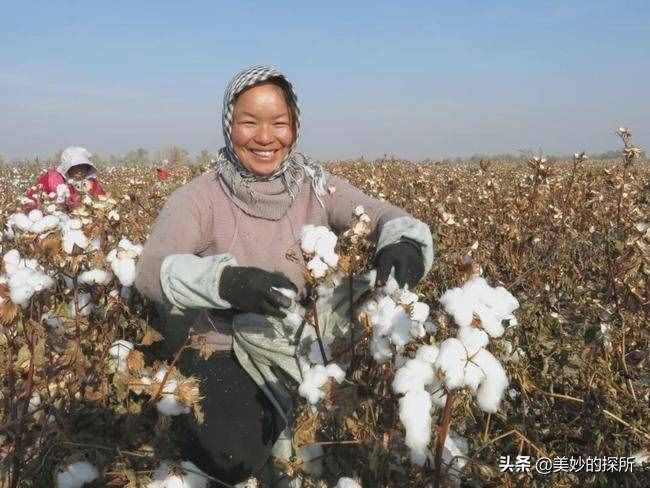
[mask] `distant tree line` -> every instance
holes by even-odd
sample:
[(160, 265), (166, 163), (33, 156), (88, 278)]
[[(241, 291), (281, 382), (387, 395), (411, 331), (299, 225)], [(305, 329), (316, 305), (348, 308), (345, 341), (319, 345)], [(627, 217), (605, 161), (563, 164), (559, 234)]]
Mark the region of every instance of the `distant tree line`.
[[(121, 155), (112, 154), (107, 156), (94, 153), (93, 161), (98, 166), (130, 166), (147, 165), (164, 166), (187, 165), (206, 165), (215, 159), (215, 154), (204, 148), (196, 157), (192, 157), (186, 148), (172, 144), (158, 151), (152, 152), (143, 148), (138, 148)], [(477, 153), (469, 157), (448, 157), (439, 159), (425, 158), (421, 162), (433, 164), (437, 163), (450, 164), (477, 163), (481, 161), (497, 161), (509, 163), (524, 163), (533, 156), (542, 155), (541, 151), (521, 150), (516, 154), (510, 153), (488, 154)], [(62, 148), (49, 157), (41, 158), (8, 160), (0, 153), (0, 166), (9, 165), (25, 165), (45, 167), (58, 163), (62, 152)], [(593, 161), (611, 160), (621, 158), (621, 150), (610, 150), (600, 153), (588, 154), (589, 159)], [(390, 152), (376, 159), (372, 162), (402, 162), (407, 161)], [(558, 161), (572, 160), (573, 155), (544, 155), (550, 163)], [(640, 161), (647, 161), (647, 151), (642, 151)], [(362, 156), (357, 161), (371, 161)]]

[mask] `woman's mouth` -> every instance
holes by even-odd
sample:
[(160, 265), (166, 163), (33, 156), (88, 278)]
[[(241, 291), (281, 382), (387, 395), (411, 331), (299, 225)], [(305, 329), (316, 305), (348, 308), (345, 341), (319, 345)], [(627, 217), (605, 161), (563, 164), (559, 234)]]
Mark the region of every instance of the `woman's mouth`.
[(259, 159), (266, 160), (271, 160), (275, 154), (276, 150), (251, 150), (249, 151)]

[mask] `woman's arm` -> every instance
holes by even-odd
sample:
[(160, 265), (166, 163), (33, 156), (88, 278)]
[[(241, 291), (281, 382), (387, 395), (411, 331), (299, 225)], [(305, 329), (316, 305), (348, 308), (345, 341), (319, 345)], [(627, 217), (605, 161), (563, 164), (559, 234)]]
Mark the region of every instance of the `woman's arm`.
[(339, 232), (349, 228), (352, 222), (354, 210), (358, 205), (363, 205), (366, 214), (370, 217), (373, 231), (370, 237), (377, 240), (377, 253), (387, 246), (403, 240), (409, 240), (419, 245), (424, 259), (425, 274), (431, 269), (435, 254), (434, 238), (428, 225), (412, 216), (405, 211), (389, 203), (371, 197), (365, 194), (344, 179), (328, 174), (328, 181), (327, 186), (336, 188), (334, 192), (325, 197), (328, 214), (329, 224), (335, 231)]
[(230, 304), (221, 298), (218, 292), (218, 286), (223, 269), (227, 266), (238, 265), (231, 254), (223, 254), (201, 257), (197, 255), (206, 250), (211, 242), (211, 230), (210, 207), (206, 205), (202, 206), (196, 200), (193, 191), (186, 186), (177, 190), (170, 196), (153, 225), (137, 267), (136, 288), (144, 295), (154, 301), (161, 303), (167, 301), (177, 308), (214, 308), (223, 309), (230, 308)]

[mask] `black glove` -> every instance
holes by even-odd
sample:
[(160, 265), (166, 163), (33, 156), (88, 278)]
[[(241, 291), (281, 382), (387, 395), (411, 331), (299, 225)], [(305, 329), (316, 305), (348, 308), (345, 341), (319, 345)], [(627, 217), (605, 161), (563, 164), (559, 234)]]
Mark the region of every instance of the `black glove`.
[(271, 289), (271, 287), (293, 289), (297, 294), (298, 288), (284, 274), (277, 272), (272, 273), (256, 267), (226, 266), (222, 272), (219, 288), (219, 295), (231, 304), (232, 308), (245, 312), (269, 315), (282, 318), (287, 316), (279, 307), (287, 307), (291, 304), (291, 300), (280, 292)]
[(424, 275), (424, 261), (421, 249), (421, 245), (415, 241), (405, 238), (395, 243), (384, 247), (375, 258), (375, 263), (377, 270), (377, 285), (381, 286), (385, 284), (393, 267), (395, 268), (394, 276), (401, 289), (406, 282), (412, 289)]

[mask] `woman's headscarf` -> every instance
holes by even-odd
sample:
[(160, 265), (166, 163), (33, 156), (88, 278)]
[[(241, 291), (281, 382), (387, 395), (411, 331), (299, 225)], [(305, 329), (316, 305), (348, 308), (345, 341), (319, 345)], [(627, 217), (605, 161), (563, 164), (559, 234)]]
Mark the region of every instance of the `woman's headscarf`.
[[(281, 218), (296, 197), (305, 177), (311, 178), (311, 187), (322, 206), (321, 198), (325, 193), (326, 176), (320, 164), (295, 150), (299, 136), (299, 111), (297, 97), (289, 80), (278, 70), (271, 66), (254, 66), (245, 69), (236, 74), (229, 83), (224, 93), (222, 119), (225, 147), (220, 149), (217, 157), (216, 170), (229, 191), (231, 198), (238, 206), (251, 215), (274, 220)], [(282, 78), (286, 82), (289, 89), (286, 95), (290, 97), (296, 110), (295, 116), (295, 138), (285, 158), (274, 173), (263, 176), (252, 173), (241, 163), (234, 150), (231, 138), (235, 99), (244, 90), (254, 85), (276, 77)], [(262, 182), (274, 182), (279, 180), (283, 183), (287, 198), (273, 198), (271, 203), (263, 188), (268, 189)]]

